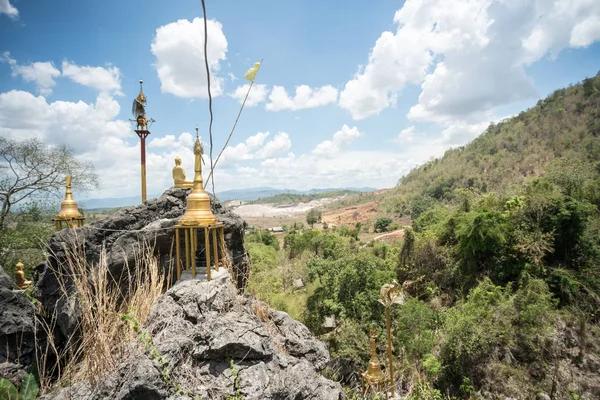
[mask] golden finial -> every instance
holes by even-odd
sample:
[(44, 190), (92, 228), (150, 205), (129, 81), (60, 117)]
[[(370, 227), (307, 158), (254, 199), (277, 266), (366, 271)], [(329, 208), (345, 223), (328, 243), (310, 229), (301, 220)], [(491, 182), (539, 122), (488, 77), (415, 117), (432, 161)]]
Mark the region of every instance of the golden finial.
[(381, 365), (377, 357), (376, 348), (376, 342), (377, 334), (374, 328), (370, 330), (371, 352), (371, 358), (369, 362), (367, 371), (362, 373), (362, 394), (365, 399), (365, 395), (372, 396), (376, 396), (378, 393), (386, 392), (385, 386), (386, 378), (381, 368)]
[(25, 279), (24, 270), (23, 272), (24, 264), (20, 262), (16, 264), (15, 279), (16, 285), (21, 289), (26, 289), (30, 286), (32, 282)]
[(62, 229), (62, 223), (63, 221), (67, 223), (67, 227), (79, 227), (83, 226), (84, 216), (79, 212), (77, 202), (73, 199), (71, 187), (72, 176), (70, 175), (66, 177), (66, 186), (65, 199), (61, 203), (61, 208), (58, 214), (53, 219), (57, 230)]
[(142, 103), (146, 103), (146, 98), (143, 92), (142, 85), (143, 87), (143, 81), (141, 78), (139, 82), (140, 84), (140, 91), (137, 97), (137, 101), (138, 100)]

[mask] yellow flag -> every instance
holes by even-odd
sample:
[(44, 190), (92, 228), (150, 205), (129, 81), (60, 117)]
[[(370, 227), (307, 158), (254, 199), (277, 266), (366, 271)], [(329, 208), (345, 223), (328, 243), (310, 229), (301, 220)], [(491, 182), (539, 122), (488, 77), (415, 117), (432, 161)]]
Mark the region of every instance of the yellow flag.
[(256, 62), (253, 67), (252, 67), (245, 73), (244, 78), (249, 81), (254, 82), (257, 73), (261, 65), (261, 63), (260, 62)]

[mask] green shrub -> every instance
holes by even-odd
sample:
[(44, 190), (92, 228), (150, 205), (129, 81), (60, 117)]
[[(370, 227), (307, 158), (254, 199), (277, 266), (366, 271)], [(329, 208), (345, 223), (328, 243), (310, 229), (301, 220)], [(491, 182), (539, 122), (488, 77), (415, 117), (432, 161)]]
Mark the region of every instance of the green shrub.
[(423, 301), (412, 298), (406, 301), (402, 306), (396, 308), (394, 314), (396, 347), (398, 348), (403, 347), (406, 349), (406, 353), (414, 360), (421, 359), (427, 354), (431, 352), (435, 341), (435, 332), (439, 319), (437, 312), (434, 311)]

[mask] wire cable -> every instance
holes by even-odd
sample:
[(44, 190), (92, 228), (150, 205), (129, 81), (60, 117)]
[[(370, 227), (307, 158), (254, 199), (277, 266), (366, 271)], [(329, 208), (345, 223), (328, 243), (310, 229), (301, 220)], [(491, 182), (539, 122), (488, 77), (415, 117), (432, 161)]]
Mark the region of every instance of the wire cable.
[[(210, 83), (210, 73), (207, 54), (207, 20), (206, 11), (205, 0), (201, 0), (203, 10), (204, 22), (204, 58), (207, 77), (207, 86), (209, 102), (209, 110), (210, 118), (209, 127), (210, 149), (209, 151), (210, 155), (210, 161), (211, 171), (210, 175), (212, 186), (212, 193), (215, 197), (214, 182), (214, 178), (212, 173), (213, 169), (213, 159), (212, 155), (213, 151), (213, 143), (212, 128), (213, 122), (212, 99)], [(208, 185), (208, 178), (207, 183)]]

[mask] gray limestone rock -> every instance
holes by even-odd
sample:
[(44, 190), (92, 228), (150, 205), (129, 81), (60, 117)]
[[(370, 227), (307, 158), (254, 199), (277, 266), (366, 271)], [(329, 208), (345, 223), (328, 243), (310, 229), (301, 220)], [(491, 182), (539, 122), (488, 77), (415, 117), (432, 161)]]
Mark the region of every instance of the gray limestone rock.
[[(68, 252), (78, 248), (84, 255), (88, 266), (93, 266), (99, 263), (104, 250), (110, 274), (121, 286), (123, 293), (127, 290), (129, 273), (128, 266), (133, 266), (141, 243), (149, 244), (160, 265), (169, 269), (171, 248), (174, 234), (173, 227), (185, 212), (186, 198), (192, 189), (171, 188), (158, 198), (149, 200), (140, 206), (123, 208), (113, 215), (95, 223), (76, 230), (63, 230), (55, 233), (49, 240), (49, 263), (44, 262), (38, 265), (34, 274), (35, 294), (49, 312), (58, 314), (58, 327), (65, 338), (73, 334), (78, 320), (78, 305), (65, 300), (56, 277), (56, 271), (68, 275), (67, 260)], [(233, 261), (233, 270), (236, 275), (238, 288), (245, 288), (249, 267), (243, 240), (243, 220), (218, 201), (211, 201), (212, 211), (224, 225), (226, 246)]]
[(117, 369), (104, 378), (100, 384), (93, 388), (82, 382), (43, 396), (47, 400), (59, 400), (75, 398), (85, 400), (116, 399), (153, 399), (178, 400), (191, 399), (190, 394), (207, 399), (222, 399), (239, 395), (248, 400), (269, 399), (308, 399), (339, 400), (345, 399), (341, 385), (323, 377), (318, 372), (330, 359), (323, 344), (313, 337), (305, 326), (292, 319), (285, 313), (268, 309), (268, 318), (264, 322), (253, 312), (255, 308), (252, 300), (238, 295), (226, 272), (221, 270), (211, 282), (192, 280), (179, 282), (156, 301), (143, 327), (150, 334), (158, 352), (167, 360), (170, 376), (185, 393), (175, 393), (174, 386), (163, 379), (159, 362), (150, 358), (150, 352), (132, 350), (130, 354)]
[(21, 290), (12, 290), (4, 287), (0, 287), (0, 363), (6, 362), (16, 364), (23, 366), (29, 366), (35, 361), (36, 331), (36, 323), (35, 319), (34, 308), (32, 304)]
[(11, 289), (16, 288), (13, 279), (6, 273), (1, 265), (0, 266), (0, 288)]

